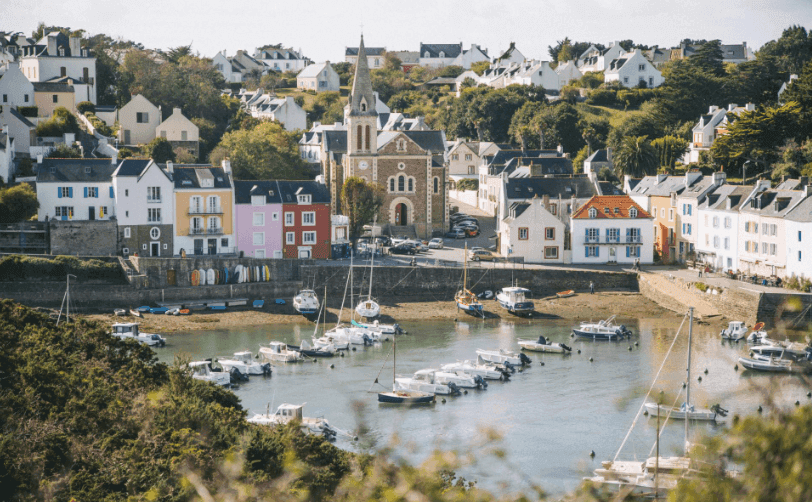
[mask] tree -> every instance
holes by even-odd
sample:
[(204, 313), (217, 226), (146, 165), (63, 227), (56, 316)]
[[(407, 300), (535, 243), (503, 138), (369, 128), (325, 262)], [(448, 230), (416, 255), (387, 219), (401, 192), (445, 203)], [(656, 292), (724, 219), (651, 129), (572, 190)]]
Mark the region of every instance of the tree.
[(76, 104), (76, 108), (79, 113), (84, 114), (87, 112), (95, 113), (95, 106), (92, 102), (88, 101), (83, 101)]
[(619, 149), (615, 151), (613, 161), (614, 166), (618, 177), (626, 175), (630, 175), (634, 177), (639, 177), (656, 174), (657, 170), (657, 153), (648, 140), (646, 136), (631, 136), (623, 139)]
[(688, 146), (688, 142), (682, 139), (669, 135), (653, 140), (651, 143), (657, 153), (658, 162), (660, 167), (664, 167), (671, 171), (674, 169), (676, 161), (682, 157), (687, 152)]
[(581, 130), (581, 134), (588, 148), (589, 155), (594, 151), (604, 148), (611, 128), (609, 121), (603, 118), (583, 118), (578, 121), (578, 126)]
[(384, 68), (388, 70), (395, 71), (402, 71), (402, 62), (400, 58), (392, 52), (386, 51), (383, 53), (384, 59)]
[(484, 72), (490, 68), (490, 61), (482, 61), (471, 64), (471, 71), (475, 72), (477, 75), (481, 76)]
[(196, 162), (196, 157), (186, 149), (180, 146), (174, 149), (175, 162), (182, 164), (192, 164)]
[(225, 158), (230, 158), (235, 178), (255, 180), (274, 179), (302, 179), (307, 171), (306, 167), (299, 154), (298, 143), (300, 136), (297, 132), (288, 132), (277, 122), (266, 121), (250, 129), (242, 129), (229, 132), (223, 135), (222, 140), (209, 156), (209, 161), (216, 166)]
[(786, 103), (793, 102), (797, 103), (800, 109), (800, 116), (802, 128), (799, 135), (806, 138), (812, 136), (812, 61), (809, 61), (803, 68), (798, 78), (790, 84), (782, 95), (782, 101)]
[(166, 138), (161, 137), (157, 137), (142, 148), (142, 153), (145, 157), (150, 158), (155, 162), (162, 163), (169, 161), (175, 161), (175, 154), (171, 144)]
[(59, 158), (63, 159), (72, 158), (82, 158), (82, 154), (78, 148), (70, 146), (63, 143), (56, 146), (57, 147), (48, 154), (47, 158)]
[(770, 41), (763, 45), (757, 54), (757, 60), (766, 57), (771, 57), (776, 58), (777, 64), (783, 73), (799, 73), (803, 68), (812, 58), (812, 37), (803, 26), (793, 25), (783, 31), (781, 37), (777, 40)]
[(723, 53), (720, 40), (711, 40), (701, 45), (690, 58), (691, 65), (716, 77), (721, 77), (725, 75), (725, 71), (723, 63)]
[(368, 183), (361, 178), (353, 176), (346, 179), (341, 190), (341, 200), (343, 212), (349, 219), (349, 227), (350, 239), (354, 241), (361, 235), (364, 225), (371, 222), (383, 204), (385, 189), (378, 184)]
[(52, 117), (46, 121), (37, 123), (36, 136), (45, 137), (59, 137), (66, 133), (80, 134), (80, 130), (77, 119), (70, 111), (63, 107), (57, 107), (54, 111)]
[(36, 215), (39, 208), (39, 203), (36, 194), (29, 184), (24, 183), (8, 188), (0, 189), (0, 223), (14, 223), (31, 219), (32, 217)]

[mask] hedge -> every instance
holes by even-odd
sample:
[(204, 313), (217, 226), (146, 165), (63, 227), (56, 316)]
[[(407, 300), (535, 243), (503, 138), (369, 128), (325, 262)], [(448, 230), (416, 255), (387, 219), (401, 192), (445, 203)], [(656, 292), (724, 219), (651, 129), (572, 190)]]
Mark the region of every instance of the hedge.
[(0, 281), (9, 282), (20, 282), (30, 280), (51, 280), (62, 281), (66, 279), (67, 274), (72, 274), (76, 276), (76, 280), (81, 281), (93, 280), (114, 281), (119, 282), (122, 278), (122, 270), (117, 262), (107, 262), (96, 259), (81, 259), (70, 256), (58, 256), (50, 258), (21, 255), (7, 255), (0, 258)]

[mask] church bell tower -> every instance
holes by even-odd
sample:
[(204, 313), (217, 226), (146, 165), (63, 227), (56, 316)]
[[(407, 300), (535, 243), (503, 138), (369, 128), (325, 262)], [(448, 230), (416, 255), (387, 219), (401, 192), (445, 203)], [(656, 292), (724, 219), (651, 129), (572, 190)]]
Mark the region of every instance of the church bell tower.
[[(345, 173), (345, 177), (353, 175), (361, 176), (372, 171), (373, 158), (377, 153), (377, 115), (375, 97), (373, 92), (364, 42), (362, 34), (359, 46), (352, 90), (348, 104), (349, 112), (347, 116), (347, 149), (350, 165), (349, 173)], [(366, 176), (371, 181), (372, 176)]]

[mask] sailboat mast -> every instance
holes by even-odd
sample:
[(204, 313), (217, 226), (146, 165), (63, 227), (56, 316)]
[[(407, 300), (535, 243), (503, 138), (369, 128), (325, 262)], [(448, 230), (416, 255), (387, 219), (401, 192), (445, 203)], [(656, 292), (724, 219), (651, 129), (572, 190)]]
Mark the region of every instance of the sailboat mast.
[(396, 337), (393, 337), (393, 390), (394, 392), (396, 381)]
[(688, 429), (690, 405), (691, 368), (692, 331), (693, 323), (693, 317), (694, 307), (689, 307), (689, 327), (688, 336), (687, 369), (686, 392), (685, 423), (685, 443), (684, 447), (686, 457), (688, 452)]
[(464, 266), (464, 276), (463, 291), (467, 293), (467, 242), (465, 243), (463, 260)]
[(371, 248), (371, 259), (370, 274), (369, 285), (368, 300), (371, 300), (371, 294), (373, 281), (374, 263), (374, 257), (377, 246), (375, 239), (375, 230), (377, 219), (377, 214), (374, 218), (373, 223), (371, 239), (371, 243), (374, 245)]
[[(654, 496), (656, 501), (659, 497), (658, 491), (659, 485), (658, 487), (659, 463), (659, 452), (660, 430), (660, 404), (658, 400), (657, 412), (656, 439), (655, 473), (654, 476), (655, 487), (654, 485)], [(686, 421), (687, 424), (687, 418)]]

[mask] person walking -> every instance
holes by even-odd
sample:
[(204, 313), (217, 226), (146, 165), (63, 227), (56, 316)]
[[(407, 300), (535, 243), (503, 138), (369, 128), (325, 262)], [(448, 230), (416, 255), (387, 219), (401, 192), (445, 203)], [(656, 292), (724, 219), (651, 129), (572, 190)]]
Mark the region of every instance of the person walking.
[(590, 281), (589, 287), (590, 289), (590, 294), (594, 294), (594, 282)]

